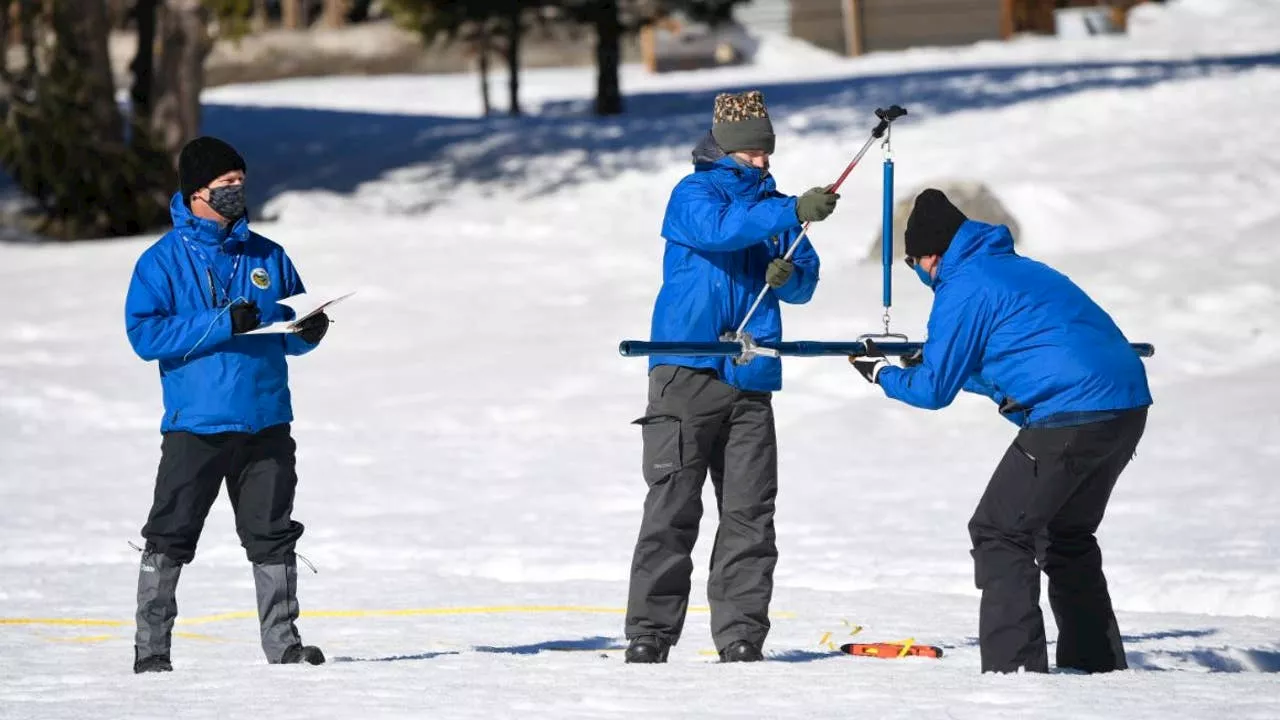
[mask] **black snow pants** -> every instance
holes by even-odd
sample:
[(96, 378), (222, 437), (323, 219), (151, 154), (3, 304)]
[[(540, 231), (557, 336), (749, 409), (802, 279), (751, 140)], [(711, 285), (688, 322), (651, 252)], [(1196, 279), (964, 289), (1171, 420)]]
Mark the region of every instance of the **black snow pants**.
[(969, 524), (976, 585), (981, 591), (979, 631), (982, 672), (1048, 671), (1045, 631), (1039, 603), (1041, 569), (1049, 578), (1049, 600), (1059, 631), (1056, 654), (1057, 666), (1091, 672), (1103, 672), (1127, 668), (1121, 637), (1102, 568), (1102, 555), (1095, 536), (1117, 479), (1132, 458), (1145, 429), (1147, 408), (1126, 411), (1116, 418), (1072, 427), (1023, 429), (1002, 458)]
[(149, 549), (162, 553), (181, 565), (191, 562), (207, 516), (225, 479), (239, 537), (251, 563), (279, 564), (291, 557), (305, 526), (291, 519), (297, 480), (295, 465), (295, 445), (289, 424), (281, 424), (253, 434), (232, 432), (208, 435), (174, 432), (164, 434), (153, 504), (142, 532)]

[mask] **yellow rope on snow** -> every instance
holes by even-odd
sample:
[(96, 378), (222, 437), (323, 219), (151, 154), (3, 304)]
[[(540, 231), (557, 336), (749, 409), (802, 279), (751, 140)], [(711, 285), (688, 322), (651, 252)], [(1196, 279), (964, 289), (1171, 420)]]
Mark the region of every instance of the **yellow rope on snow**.
[[(374, 617), (446, 616), (486, 614), (555, 613), (624, 614), (625, 608), (569, 605), (495, 605), (430, 608), (322, 610), (305, 610), (300, 613), (301, 618), (351, 618)], [(120, 620), (79, 618), (35, 618), (0, 618), (0, 625), (15, 626), (36, 626), (40, 625), (61, 626), (127, 627), (132, 625), (132, 621)], [(257, 612), (245, 610), (178, 619), (177, 625), (199, 625), (234, 620), (257, 619)], [(796, 615), (790, 612), (774, 612), (772, 617), (792, 619)], [(709, 612), (708, 606), (690, 607), (690, 612)]]

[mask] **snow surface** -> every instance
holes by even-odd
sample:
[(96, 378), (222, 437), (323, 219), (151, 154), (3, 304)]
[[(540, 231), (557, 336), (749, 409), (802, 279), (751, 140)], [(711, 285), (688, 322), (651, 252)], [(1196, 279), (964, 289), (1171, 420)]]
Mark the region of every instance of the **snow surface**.
[[(323, 348), (291, 363), (301, 479), (295, 514), (308, 527), (299, 549), (320, 571), (301, 573), (302, 633), (334, 660), (323, 668), (265, 667), (257, 641), (251, 576), (223, 498), (210, 515), (195, 563), (183, 570), (174, 674), (136, 678), (130, 672), (137, 536), (149, 505), (159, 446), (160, 390), (155, 368), (133, 356), (123, 332), (122, 303), (134, 259), (154, 238), (67, 245), (0, 247), (0, 488), (0, 718), (247, 717), (269, 711), (303, 717), (793, 717), (1275, 718), (1280, 715), (1280, 495), (1274, 467), (1280, 455), (1280, 247), (1280, 144), (1274, 135), (1280, 102), (1280, 9), (1259, 1), (1238, 3), (1252, 18), (1225, 37), (1208, 1), (1143, 9), (1177, 46), (1143, 36), (890, 53), (818, 67), (783, 43), (765, 44), (775, 64), (649, 79), (629, 70), (627, 117), (588, 119), (589, 70), (532, 72), (525, 86), (534, 117), (475, 119), (473, 76), (311, 80), (220, 88), (207, 94), (206, 127), (246, 150), (261, 232), (285, 244), (313, 292), (359, 292), (337, 309)], [(1148, 366), (1156, 402), (1139, 456), (1120, 481), (1099, 537), (1133, 672), (1105, 675), (980, 676), (976, 603), (965, 523), (1014, 428), (977, 397), (932, 414), (887, 401), (839, 359), (789, 359), (776, 405), (780, 437), (779, 562), (768, 663), (728, 667), (714, 663), (703, 592), (714, 519), (704, 519), (686, 635), (666, 667), (623, 667), (622, 618), (629, 562), (644, 492), (634, 418), (644, 412), (644, 360), (618, 357), (618, 340), (645, 337), (660, 273), (660, 214), (720, 87), (764, 86), (781, 135), (773, 169), (786, 192), (832, 181), (865, 138), (874, 106), (900, 101), (912, 113), (893, 134), (899, 198), (931, 180), (966, 176), (987, 182), (1022, 224), (1021, 248), (1067, 272), (1103, 303), (1132, 339), (1157, 345)], [(847, 339), (879, 328), (880, 267), (866, 258), (879, 227), (879, 150), (849, 177), (837, 215), (812, 229), (824, 276), (812, 304), (784, 310), (788, 339)], [(913, 639), (945, 648), (943, 659), (876, 660), (838, 655), (818, 643), (826, 632), (835, 642)], [(894, 267), (894, 329), (921, 337), (930, 298), (903, 266)]]

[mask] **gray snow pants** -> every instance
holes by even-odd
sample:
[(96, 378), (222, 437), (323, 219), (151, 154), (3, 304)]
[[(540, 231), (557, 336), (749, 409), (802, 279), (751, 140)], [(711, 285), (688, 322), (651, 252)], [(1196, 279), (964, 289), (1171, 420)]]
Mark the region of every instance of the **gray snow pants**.
[(634, 422), (643, 428), (643, 477), (649, 489), (633, 560), (625, 628), (627, 638), (653, 634), (675, 644), (680, 637), (687, 612), (693, 565), (691, 557), (703, 511), (701, 495), (708, 471), (715, 490), (719, 522), (711, 555), (708, 588), (712, 634), (717, 650), (743, 639), (762, 647), (771, 625), (768, 618), (777, 554), (773, 521), (777, 488), (777, 447), (770, 393), (744, 392), (722, 382), (714, 371), (662, 365), (650, 373), (648, 407), (644, 417)]

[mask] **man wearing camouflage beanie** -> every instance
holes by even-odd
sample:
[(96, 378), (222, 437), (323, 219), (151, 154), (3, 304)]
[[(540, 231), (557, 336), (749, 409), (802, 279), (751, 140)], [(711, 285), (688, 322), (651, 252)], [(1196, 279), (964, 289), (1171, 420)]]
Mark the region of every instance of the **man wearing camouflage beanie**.
[[(708, 587), (712, 634), (722, 662), (762, 661), (777, 553), (773, 520), (777, 481), (777, 451), (771, 393), (781, 389), (781, 364), (778, 358), (756, 357), (743, 365), (724, 357), (652, 356), (650, 362), (648, 405), (641, 425), (643, 474), (648, 490), (633, 559), (625, 631), (629, 641), (627, 663), (665, 663), (670, 647), (678, 643), (687, 611), (692, 569), (691, 557), (702, 513), (701, 494), (708, 471), (715, 490), (720, 524), (714, 542)], [(816, 187), (797, 198), (778, 192), (768, 167), (776, 138), (761, 91), (716, 96), (712, 129), (693, 151), (694, 171), (679, 182), (670, 197), (664, 220), (664, 281), (653, 310), (652, 341), (715, 341), (738, 327), (766, 283), (771, 289), (745, 329), (757, 341), (781, 340), (780, 301), (799, 305), (810, 301), (818, 281), (819, 257), (807, 242), (801, 244), (790, 261), (783, 257), (805, 223), (824, 220), (833, 212), (839, 195)]]

